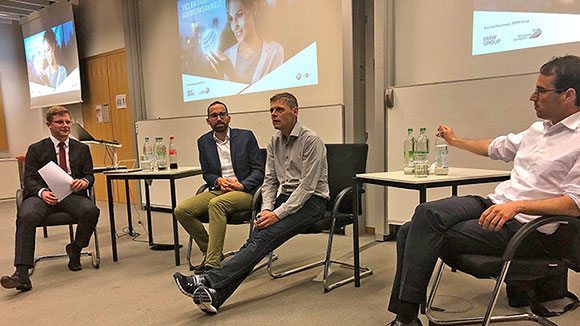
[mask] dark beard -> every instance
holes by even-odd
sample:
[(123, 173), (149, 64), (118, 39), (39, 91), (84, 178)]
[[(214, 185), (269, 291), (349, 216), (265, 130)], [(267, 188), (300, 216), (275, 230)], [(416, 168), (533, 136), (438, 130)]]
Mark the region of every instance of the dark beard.
[(225, 124), (221, 124), (217, 125), (217, 124), (213, 126), (212, 125), (212, 129), (216, 132), (221, 133), (227, 130), (227, 126)]

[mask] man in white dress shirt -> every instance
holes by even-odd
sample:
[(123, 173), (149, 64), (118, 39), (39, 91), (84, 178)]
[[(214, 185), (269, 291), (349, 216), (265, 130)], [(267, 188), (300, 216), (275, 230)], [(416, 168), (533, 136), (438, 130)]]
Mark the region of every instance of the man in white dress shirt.
[[(580, 89), (580, 57), (569, 55), (553, 59), (542, 66), (533, 92), (530, 97), (537, 116), (545, 121), (534, 122), (526, 131), (496, 138), (475, 140), (458, 138), (449, 126), (440, 126), (439, 131), (449, 145), (498, 160), (514, 163), (510, 179), (497, 186), (494, 193), (485, 198), (478, 196), (452, 197), (419, 205), (416, 209), (411, 221), (402, 226), (397, 235), (397, 268), (388, 309), (398, 315), (388, 326), (416, 326), (422, 324), (417, 317), (419, 305), (425, 301), (427, 286), (438, 257), (442, 252), (455, 254), (464, 253), (495, 254), (501, 255), (510, 239), (520, 227), (542, 215), (580, 215)], [(555, 224), (542, 227), (524, 241), (518, 251), (518, 256), (532, 256), (541, 244), (556, 242), (556, 237), (550, 237), (559, 227)]]

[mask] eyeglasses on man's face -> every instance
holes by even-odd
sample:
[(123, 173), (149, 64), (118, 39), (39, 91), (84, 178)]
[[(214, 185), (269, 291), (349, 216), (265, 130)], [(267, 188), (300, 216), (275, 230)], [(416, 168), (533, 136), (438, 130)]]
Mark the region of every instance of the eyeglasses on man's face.
[(561, 92), (565, 89), (549, 89), (539, 88), (535, 88), (533, 92), (536, 96), (538, 96), (544, 93), (555, 91), (553, 92)]
[(221, 112), (219, 113), (215, 113), (209, 114), (209, 118), (212, 119), (217, 119), (219, 117), (223, 119), (224, 118), (228, 116), (229, 115), (225, 112)]
[(72, 123), (72, 121), (68, 120), (54, 120), (50, 122), (53, 123), (59, 126), (66, 125), (71, 125)]

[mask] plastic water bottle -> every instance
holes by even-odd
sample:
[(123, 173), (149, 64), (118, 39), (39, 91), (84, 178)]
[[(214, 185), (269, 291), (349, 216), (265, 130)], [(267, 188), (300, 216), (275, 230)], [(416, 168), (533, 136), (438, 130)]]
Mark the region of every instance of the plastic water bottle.
[(417, 137), (416, 142), (415, 149), (415, 153), (419, 153), (428, 155), (429, 153), (429, 140), (426, 134), (426, 128), (420, 128), (420, 135)]
[(157, 169), (159, 170), (163, 170), (167, 169), (168, 162), (167, 161), (167, 148), (164, 142), (163, 141), (163, 137), (156, 137), (156, 140), (155, 153)]
[(170, 169), (176, 169), (178, 168), (177, 157), (177, 151), (174, 145), (174, 137), (172, 136), (170, 136), (169, 153), (169, 165)]
[(404, 141), (403, 145), (404, 155), (404, 165), (403, 169), (405, 174), (413, 174), (414, 170), (414, 158), (413, 156), (416, 144), (415, 143), (416, 141), (413, 135), (413, 129), (408, 127), (408, 134)]
[(428, 159), (429, 149), (429, 140), (426, 134), (426, 128), (420, 128), (420, 134), (416, 140), (416, 144), (414, 154), (414, 161), (415, 177), (426, 177), (428, 174), (428, 167), (429, 163)]
[(448, 175), (449, 170), (448, 163), (448, 146), (444, 138), (438, 135), (436, 138), (435, 147), (435, 160), (436, 164), (435, 169), (435, 175)]
[(149, 137), (145, 137), (145, 142), (143, 146), (143, 151), (142, 158), (140, 164), (141, 167), (143, 171), (151, 171), (154, 164), (153, 163), (153, 149), (151, 144), (149, 141)]

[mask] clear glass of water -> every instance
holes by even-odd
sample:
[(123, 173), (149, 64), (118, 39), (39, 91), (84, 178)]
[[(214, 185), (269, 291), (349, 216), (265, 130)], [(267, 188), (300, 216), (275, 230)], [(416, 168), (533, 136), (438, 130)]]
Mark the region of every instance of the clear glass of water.
[(427, 154), (421, 153), (415, 153), (414, 156), (414, 173), (415, 177), (422, 178), (427, 177), (428, 175), (429, 166), (429, 162), (427, 158)]
[(151, 171), (152, 169), (151, 160), (147, 159), (148, 158), (144, 155), (140, 155), (140, 166), (143, 172), (144, 171)]

